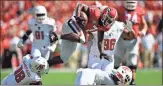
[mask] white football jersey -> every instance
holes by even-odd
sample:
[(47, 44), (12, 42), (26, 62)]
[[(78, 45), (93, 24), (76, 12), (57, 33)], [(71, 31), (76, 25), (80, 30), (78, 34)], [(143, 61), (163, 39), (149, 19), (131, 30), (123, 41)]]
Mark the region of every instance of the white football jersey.
[(92, 37), (89, 39), (88, 44), (88, 51), (89, 55), (94, 56), (94, 55), (98, 57), (100, 55), (98, 47), (98, 40), (97, 31), (95, 32), (90, 32), (92, 33)]
[(112, 74), (112, 70), (105, 72), (107, 71), (103, 71), (99, 69), (92, 69), (86, 68), (88, 69), (79, 69), (77, 75), (76, 79), (76, 83), (74, 84), (79, 85), (115, 85), (114, 81), (111, 76)]
[(20, 63), (20, 65), (14, 72), (10, 74), (6, 77), (3, 79), (1, 84), (3, 85), (1, 86), (6, 85), (28, 85), (33, 82), (33, 83), (36, 82), (41, 81), (41, 77), (37, 74), (31, 71), (30, 67), (31, 57), (30, 55), (27, 55), (23, 57), (23, 61), (21, 65)]
[(119, 39), (124, 29), (124, 23), (116, 21), (115, 22), (111, 28), (109, 28), (111, 29), (105, 32), (104, 33), (104, 46), (103, 50), (104, 48), (104, 53), (108, 55), (109, 56), (113, 56), (114, 55), (115, 47), (117, 43), (117, 42)]
[(56, 31), (56, 29), (55, 20), (51, 18), (47, 18), (44, 22), (43, 20), (43, 23), (38, 23), (36, 19), (32, 18), (33, 19), (30, 19), (28, 23), (29, 29), (30, 31), (31, 29), (33, 37), (33, 41), (32, 46), (34, 47), (41, 48), (45, 46), (49, 46), (50, 45), (50, 41), (49, 36), (51, 31)]

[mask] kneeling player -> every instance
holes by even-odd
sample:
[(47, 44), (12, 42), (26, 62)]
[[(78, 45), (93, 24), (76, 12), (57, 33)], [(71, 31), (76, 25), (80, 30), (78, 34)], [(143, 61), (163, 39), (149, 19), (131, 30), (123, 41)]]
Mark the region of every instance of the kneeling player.
[(79, 69), (77, 73), (76, 82), (75, 84), (78, 85), (122, 85), (129, 84), (131, 82), (132, 76), (132, 71), (126, 66), (121, 66), (117, 69), (118, 70), (114, 69), (107, 71), (103, 71), (99, 69)]
[(49, 66), (46, 59), (40, 56), (42, 55), (40, 54), (33, 58), (32, 56), (28, 54), (29, 55), (27, 55), (23, 57), (23, 61), (21, 65), (12, 73), (7, 76), (7, 77), (3, 79), (1, 83), (3, 85), (1, 86), (6, 85), (42, 85), (41, 76), (41, 75), (49, 73), (48, 72)]

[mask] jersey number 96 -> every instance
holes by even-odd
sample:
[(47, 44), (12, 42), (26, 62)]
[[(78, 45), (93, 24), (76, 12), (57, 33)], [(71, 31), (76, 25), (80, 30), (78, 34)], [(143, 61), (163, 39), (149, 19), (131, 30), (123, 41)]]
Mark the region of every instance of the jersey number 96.
[(116, 39), (104, 39), (104, 50), (113, 50), (116, 42)]

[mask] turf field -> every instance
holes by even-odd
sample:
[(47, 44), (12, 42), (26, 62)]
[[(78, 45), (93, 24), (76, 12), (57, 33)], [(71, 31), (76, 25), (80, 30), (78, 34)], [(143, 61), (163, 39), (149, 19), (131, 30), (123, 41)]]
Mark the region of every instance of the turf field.
[[(68, 84), (70, 85), (74, 84), (75, 78), (75, 71), (73, 70), (69, 70), (65, 69), (57, 70), (52, 69), (50, 70), (48, 75), (44, 75), (43, 78), (43, 84), (46, 85), (64, 85)], [(146, 69), (142, 70), (138, 70), (137, 73), (137, 77), (136, 81), (137, 85), (161, 85), (162, 83), (162, 71), (159, 69), (151, 69), (145, 70)], [(13, 70), (10, 69), (8, 70), (1, 70), (1, 79), (2, 79)]]

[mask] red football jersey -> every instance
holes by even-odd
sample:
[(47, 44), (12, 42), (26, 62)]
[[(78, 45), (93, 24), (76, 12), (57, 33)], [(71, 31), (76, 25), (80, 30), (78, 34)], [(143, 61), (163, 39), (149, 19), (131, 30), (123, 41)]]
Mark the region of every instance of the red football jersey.
[(127, 19), (131, 21), (133, 24), (133, 29), (135, 32), (136, 38), (138, 35), (139, 29), (142, 22), (142, 18), (140, 17), (144, 16), (145, 13), (143, 9), (139, 7), (138, 7), (133, 11), (127, 12), (129, 11), (125, 10), (124, 6), (123, 9), (122, 8), (120, 12), (119, 10), (120, 14), (119, 12), (119, 17), (120, 21), (121, 21), (125, 22)]
[(88, 22), (86, 26), (86, 31), (90, 31), (91, 32), (99, 30), (107, 31), (109, 28), (108, 29), (102, 26), (100, 26), (98, 22), (99, 22), (100, 15), (101, 13), (99, 8), (95, 6), (90, 6), (89, 9), (89, 13)]

